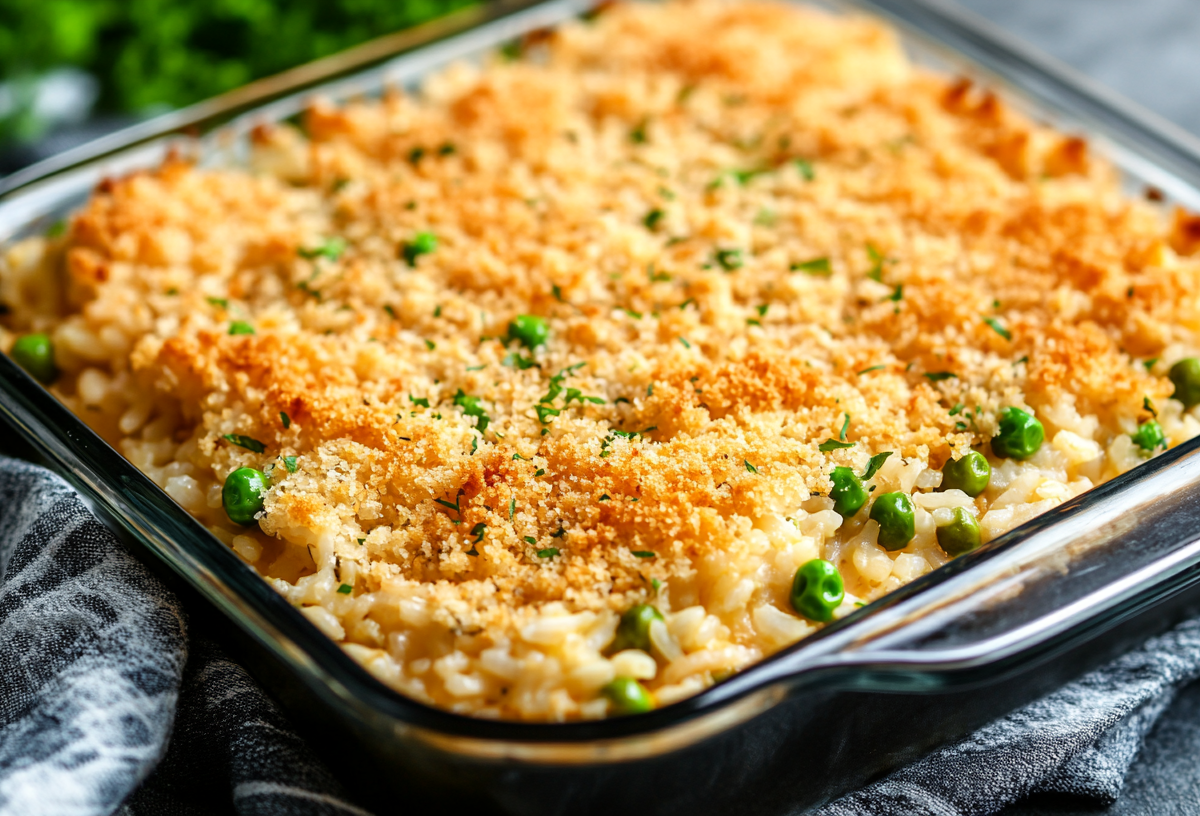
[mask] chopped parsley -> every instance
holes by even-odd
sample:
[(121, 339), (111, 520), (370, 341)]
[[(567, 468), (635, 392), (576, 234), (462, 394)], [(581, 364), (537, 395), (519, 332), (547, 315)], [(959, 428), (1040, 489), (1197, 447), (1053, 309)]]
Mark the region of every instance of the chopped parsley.
[(537, 366), (537, 363), (530, 357), (525, 356), (517, 352), (510, 352), (502, 359), (502, 365), (509, 367), (525, 370)]
[(947, 371), (943, 371), (939, 372), (927, 372), (922, 375), (932, 382), (937, 382), (953, 378), (957, 378), (957, 374)]
[(998, 319), (988, 316), (983, 316), (982, 319), (986, 324), (1004, 339), (1011, 342), (1012, 338), (1011, 332), (1000, 323)]
[(636, 144), (645, 144), (648, 140), (647, 129), (649, 122), (644, 118), (631, 130), (629, 135), (630, 141)]
[(342, 583), (337, 590), (337, 594), (350, 595), (353, 589), (351, 585)]
[(656, 553), (652, 551), (638, 550), (631, 550), (632, 555), (637, 558), (656, 558)]
[(646, 228), (650, 230), (656, 230), (658, 225), (665, 216), (665, 212), (661, 209), (656, 208), (650, 211), (643, 219), (643, 223)]
[(847, 432), (851, 422), (851, 418), (849, 413), (844, 413), (844, 421), (839, 433), (839, 441), (845, 441)]
[(715, 252), (714, 257), (715, 261), (725, 272), (731, 272), (741, 268), (744, 264), (743, 253), (741, 249), (735, 248), (728, 249), (719, 249)]
[(892, 294), (885, 299), (895, 302), (899, 302), (903, 297), (903, 285), (897, 285)]
[(285, 430), (289, 429), (291, 425), (291, 421), (289, 416), (285, 411), (280, 411), (279, 416), (282, 424)]
[(516, 506), (516, 502), (515, 497), (510, 498), (509, 511), (509, 520), (512, 521), (515, 515)]
[(289, 456), (285, 456), (283, 460), (285, 466), (289, 473), (294, 473), (297, 469), (297, 463), (298, 457), (293, 455)]
[(607, 494), (603, 494), (599, 497), (598, 501), (602, 502), (611, 500), (611, 497)]
[(261, 442), (251, 437), (238, 434), (224, 434), (223, 438), (235, 445), (259, 454), (265, 452), (265, 445)]
[(228, 302), (226, 299), (217, 297), (207, 297), (206, 300), (210, 305), (216, 306), (224, 309), (228, 308)]
[(876, 371), (883, 370), (888, 367), (884, 364), (879, 364), (861, 370), (857, 372), (859, 376)]
[(867, 481), (878, 472), (880, 468), (888, 458), (892, 455), (893, 451), (887, 451), (872, 456), (868, 463), (867, 468), (861, 477), (863, 481)]
[(755, 474), (759, 473), (758, 468), (752, 464), (747, 460), (744, 460), (744, 466), (747, 472)]
[(813, 181), (815, 178), (815, 173), (813, 165), (810, 161), (800, 158), (795, 158), (793, 163), (797, 168), (803, 178), (807, 181)]
[(420, 407), (429, 408), (430, 404), (428, 398), (423, 397), (421, 398), (416, 398), (410, 394), (409, 397), (410, 402)]
[(436, 349), (436, 343), (428, 339), (424, 339), (424, 343), (427, 349), (431, 351)]
[(561, 551), (557, 548), (546, 548), (537, 550), (537, 557), (542, 558), (552, 558), (558, 556)]
[(482, 405), (481, 398), (474, 395), (469, 395), (459, 389), (454, 397), (454, 405), (463, 408), (463, 415), (477, 418), (477, 428), (481, 434), (486, 430), (490, 422), (490, 418)]
[(426, 231), (417, 233), (410, 241), (403, 242), (400, 247), (400, 255), (410, 267), (414, 267), (418, 258), (422, 255), (429, 254), (435, 251), (438, 243), (437, 238), (433, 233)]
[(1143, 403), (1143, 408), (1148, 412), (1156, 419), (1158, 415), (1153, 405), (1149, 399), (1148, 396), (1144, 396)]
[(872, 243), (866, 243), (866, 249), (872, 264), (871, 268), (867, 271), (867, 277), (878, 282), (882, 282), (882, 269), (885, 258)]
[(692, 347), (690, 342), (684, 337), (678, 337), (679, 341), (683, 344), (685, 348), (691, 349)]
[(790, 265), (790, 271), (801, 271), (814, 276), (829, 277), (832, 273), (829, 257), (819, 257), (807, 261), (795, 262)]
[(336, 262), (344, 252), (347, 247), (347, 243), (343, 238), (335, 236), (327, 239), (313, 247), (298, 247), (297, 254), (303, 258), (313, 260), (323, 257), (332, 262)]
[(830, 452), (834, 450), (850, 448), (854, 447), (856, 443), (840, 441), (832, 438), (831, 437), (817, 447), (822, 452)]
[(545, 475), (546, 472), (545, 469), (540, 468), (535, 472), (534, 477), (539, 477)]
[(1156, 357), (1145, 361), (1143, 364), (1147, 372), (1151, 371), (1156, 363), (1158, 362), (1159, 358)]

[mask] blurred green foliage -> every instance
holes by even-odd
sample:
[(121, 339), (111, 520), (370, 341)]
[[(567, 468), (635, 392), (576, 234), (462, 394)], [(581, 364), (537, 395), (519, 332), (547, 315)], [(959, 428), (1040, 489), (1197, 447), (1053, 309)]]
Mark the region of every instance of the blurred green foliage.
[(377, 36), (399, 30), (472, 4), (477, 0), (0, 0), (0, 77), (18, 85), (57, 66), (74, 65), (98, 78), (101, 90), (96, 109), (102, 112), (142, 113), (163, 107), (179, 107), (217, 94), (247, 82), (328, 55)]

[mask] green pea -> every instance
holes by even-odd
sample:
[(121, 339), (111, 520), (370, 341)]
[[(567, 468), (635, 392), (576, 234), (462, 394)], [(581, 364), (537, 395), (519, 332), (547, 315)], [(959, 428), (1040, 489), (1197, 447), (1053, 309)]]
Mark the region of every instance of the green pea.
[(1038, 451), (1044, 440), (1044, 429), (1041, 423), (1029, 413), (1014, 407), (1008, 407), (1001, 411), (998, 432), (991, 440), (992, 451), (996, 456), (1021, 460), (1027, 459)]
[(263, 509), (265, 493), (269, 486), (266, 476), (255, 469), (243, 467), (231, 472), (224, 483), (222, 494), (222, 502), (229, 519), (240, 525), (249, 525), (255, 522), (255, 515)]
[(1190, 408), (1200, 402), (1200, 359), (1192, 357), (1179, 360), (1171, 367), (1167, 375), (1176, 388), (1171, 397), (1183, 403), (1186, 408)]
[(431, 253), (436, 250), (438, 241), (435, 235), (430, 232), (424, 231), (416, 234), (411, 241), (404, 242), (401, 246), (401, 255), (409, 266), (415, 266), (417, 258), (422, 255)]
[(936, 534), (938, 543), (948, 555), (955, 556), (971, 551), (979, 547), (981, 543), (981, 536), (978, 522), (973, 514), (961, 507), (955, 507), (952, 512), (953, 518), (950, 524), (937, 528)]
[(899, 492), (882, 494), (875, 500), (870, 512), (870, 518), (878, 523), (880, 528), (878, 539), (879, 545), (890, 551), (903, 549), (915, 535), (915, 511), (913, 503), (907, 494)]
[(20, 336), (12, 346), (11, 353), (13, 360), (38, 381), (44, 384), (49, 384), (57, 377), (53, 344), (48, 335), (43, 333)]
[(868, 496), (861, 480), (849, 467), (839, 466), (833, 469), (830, 477), (833, 485), (829, 496), (834, 502), (834, 510), (844, 518), (849, 518), (855, 515), (865, 503)]
[(1158, 449), (1166, 449), (1168, 445), (1164, 432), (1160, 424), (1154, 420), (1150, 420), (1141, 424), (1136, 432), (1130, 436), (1132, 440), (1141, 450), (1151, 453)]
[(249, 323), (245, 321), (232, 321), (228, 333), (230, 335), (253, 335), (256, 333), (254, 327)]
[(508, 339), (513, 340), (518, 340), (527, 348), (531, 350), (546, 343), (550, 330), (546, 320), (542, 317), (531, 315), (519, 315), (508, 325)]
[(653, 606), (648, 604), (639, 604), (632, 607), (622, 615), (611, 649), (612, 653), (628, 649), (640, 649), (648, 652), (650, 648), (649, 630), (653, 621), (664, 621), (663, 615)]
[(819, 622), (827, 622), (832, 620), (834, 611), (840, 606), (844, 598), (844, 587), (843, 580), (835, 565), (828, 561), (820, 559), (814, 559), (807, 562), (797, 569), (793, 583), (790, 598), (793, 608), (808, 619)]
[(975, 451), (970, 451), (959, 459), (948, 461), (943, 468), (943, 477), (940, 490), (958, 489), (972, 497), (977, 496), (986, 489), (990, 480), (991, 469), (986, 457)]
[(655, 708), (655, 704), (650, 692), (635, 679), (627, 677), (617, 677), (601, 689), (601, 693), (609, 700), (613, 713), (619, 715), (625, 715), (649, 712)]

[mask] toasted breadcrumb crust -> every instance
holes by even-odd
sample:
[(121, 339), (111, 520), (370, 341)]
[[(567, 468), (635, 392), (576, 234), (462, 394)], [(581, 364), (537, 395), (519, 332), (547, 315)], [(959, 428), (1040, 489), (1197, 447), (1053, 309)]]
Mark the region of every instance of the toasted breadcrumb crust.
[[(58, 395), (381, 679), (415, 698), (475, 716), (553, 720), (604, 717), (610, 706), (599, 690), (617, 675), (637, 677), (666, 705), (817, 630), (787, 600), (796, 567), (819, 556), (839, 566), (848, 591), (838, 617), (947, 561), (934, 534), (958, 505), (978, 516), (985, 541), (1146, 459), (1129, 437), (1153, 410), (1173, 446), (1200, 432), (1196, 416), (1170, 397), (1169, 364), (1198, 350), (1198, 218), (1122, 194), (1116, 172), (1081, 140), (1034, 124), (985, 90), (916, 69), (884, 26), (769, 2), (628, 4), (539, 38), (518, 60), (456, 65), (430, 78), (419, 92), (310, 108), (301, 131), (278, 125), (256, 131), (251, 168), (197, 167), (178, 160), (102, 184), (62, 236), (10, 246), (0, 278), (6, 332), (50, 331), (58, 354)], [(901, 552), (883, 550), (867, 508), (843, 522), (828, 497), (834, 465), (864, 471), (872, 454), (893, 452), (867, 487), (915, 494), (917, 537)], [(219, 492), (226, 475), (243, 465), (267, 471), (272, 483), (258, 527), (240, 528), (224, 516)], [(1046, 428), (1046, 445), (1024, 463), (991, 457), (998, 412), (1011, 405), (1033, 412)], [(980, 497), (937, 491), (942, 465), (976, 447), (992, 459), (993, 481)], [(640, 602), (662, 610), (648, 649), (608, 653), (620, 613)], [(547, 319), (550, 339), (532, 350), (506, 338), (510, 321), (527, 313)], [(230, 334), (231, 321), (251, 323), (254, 334)]]

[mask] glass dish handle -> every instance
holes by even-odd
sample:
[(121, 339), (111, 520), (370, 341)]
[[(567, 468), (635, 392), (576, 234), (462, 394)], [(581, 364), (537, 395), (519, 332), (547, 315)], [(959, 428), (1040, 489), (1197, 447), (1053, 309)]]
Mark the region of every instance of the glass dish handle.
[(1144, 466), (1093, 489), (942, 568), (955, 574), (941, 583), (923, 578), (872, 604), (869, 627), (836, 624), (769, 663), (780, 681), (823, 675), (838, 685), (897, 691), (931, 689), (997, 677), (1083, 641), (1200, 582), (1200, 438), (1169, 451)]

